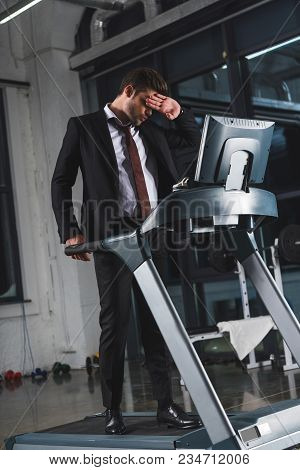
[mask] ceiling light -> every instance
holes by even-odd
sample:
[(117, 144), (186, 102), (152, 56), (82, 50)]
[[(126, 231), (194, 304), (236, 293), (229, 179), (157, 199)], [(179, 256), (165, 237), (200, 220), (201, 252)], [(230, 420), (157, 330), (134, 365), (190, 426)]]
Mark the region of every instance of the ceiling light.
[(42, 0), (22, 0), (16, 4), (11, 7), (7, 8), (5, 11), (0, 14), (0, 24), (3, 24), (9, 21), (26, 10), (30, 8), (41, 1)]
[(265, 49), (248, 55), (245, 57), (249, 60), (260, 56), (275, 50), (290, 44), (300, 40), (300, 36), (298, 36), (291, 39), (281, 43)]

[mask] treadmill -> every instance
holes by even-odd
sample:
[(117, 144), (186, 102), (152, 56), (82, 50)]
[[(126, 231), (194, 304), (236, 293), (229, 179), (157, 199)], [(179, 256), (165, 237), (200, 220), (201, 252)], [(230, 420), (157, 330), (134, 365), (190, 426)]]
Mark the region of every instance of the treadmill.
[(128, 433), (121, 436), (104, 435), (104, 415), (37, 432), (15, 436), (6, 440), (6, 449), (205, 449), (228, 450), (251, 449), (289, 449), (300, 443), (300, 400), (287, 400), (248, 412), (243, 412), (227, 415), (199, 358), (152, 260), (146, 233), (161, 226), (170, 230), (175, 226), (177, 231), (182, 220), (191, 233), (204, 233), (219, 234), (231, 253), (241, 264), (274, 321), (296, 362), (300, 365), (300, 324), (274, 280), (258, 251), (255, 239), (255, 230), (263, 224), (276, 219), (278, 215), (275, 195), (256, 186), (263, 182), (274, 128), (273, 122), (226, 117), (206, 116), (194, 180), (185, 178), (173, 187), (173, 191), (155, 208), (141, 226), (130, 233), (96, 242), (69, 246), (64, 249), (67, 255), (101, 250), (110, 251), (123, 260), (132, 272), (140, 287), (202, 421), (203, 426), (192, 431), (162, 428), (157, 425), (154, 412), (125, 414)]

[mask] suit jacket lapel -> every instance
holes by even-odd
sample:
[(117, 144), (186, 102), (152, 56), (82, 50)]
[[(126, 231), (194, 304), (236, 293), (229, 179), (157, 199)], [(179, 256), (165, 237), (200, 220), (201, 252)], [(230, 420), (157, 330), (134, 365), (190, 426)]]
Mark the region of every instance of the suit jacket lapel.
[(112, 176), (117, 184), (118, 186), (118, 167), (117, 160), (114, 149), (110, 133), (108, 128), (106, 116), (103, 110), (99, 110), (96, 114), (94, 112), (90, 122), (92, 133), (93, 138), (98, 150), (100, 159), (104, 157), (107, 163), (107, 166)]

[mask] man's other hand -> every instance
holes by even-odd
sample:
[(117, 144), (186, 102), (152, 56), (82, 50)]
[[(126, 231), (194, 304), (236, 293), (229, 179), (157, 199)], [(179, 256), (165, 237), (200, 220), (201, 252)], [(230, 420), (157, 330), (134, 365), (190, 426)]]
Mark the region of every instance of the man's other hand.
[[(67, 240), (66, 242), (66, 246), (74, 245), (79, 244), (85, 243), (85, 238), (80, 233), (73, 238)], [(73, 259), (85, 261), (90, 261), (90, 254), (88, 253), (82, 253), (78, 254), (75, 254), (71, 255)]]
[(156, 93), (146, 99), (146, 103), (150, 108), (155, 110), (164, 115), (167, 119), (172, 120), (176, 119), (180, 115), (181, 108), (180, 104), (175, 100), (169, 97)]

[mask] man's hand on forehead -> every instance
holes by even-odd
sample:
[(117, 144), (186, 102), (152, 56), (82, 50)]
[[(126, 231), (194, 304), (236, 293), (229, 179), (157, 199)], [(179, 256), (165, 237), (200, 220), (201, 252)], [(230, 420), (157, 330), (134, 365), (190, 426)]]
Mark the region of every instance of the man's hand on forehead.
[(175, 100), (171, 98), (158, 93), (155, 93), (146, 98), (146, 105), (152, 109), (157, 111), (164, 115), (167, 119), (172, 120), (177, 118), (180, 113), (181, 109), (179, 103)]
[(163, 103), (163, 101), (167, 99), (167, 97), (163, 95), (156, 93), (158, 94), (153, 94), (148, 97), (146, 97), (146, 104), (153, 109), (159, 111), (162, 103)]

